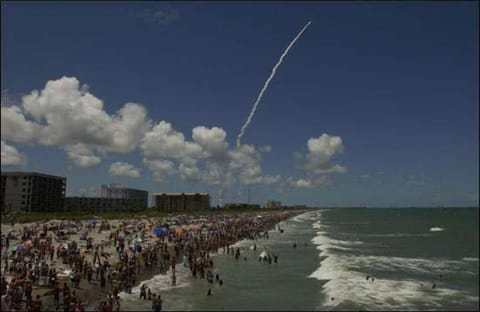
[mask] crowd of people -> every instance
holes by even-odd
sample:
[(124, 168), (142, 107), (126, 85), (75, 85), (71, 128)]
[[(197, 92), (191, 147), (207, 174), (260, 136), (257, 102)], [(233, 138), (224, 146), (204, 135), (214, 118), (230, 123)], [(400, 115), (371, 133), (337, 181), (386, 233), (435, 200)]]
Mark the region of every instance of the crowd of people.
[[(53, 296), (51, 302), (56, 310), (79, 312), (85, 310), (85, 299), (81, 296), (89, 289), (100, 289), (94, 293), (98, 300), (98, 293), (103, 293), (104, 299), (97, 301), (96, 310), (103, 312), (121, 310), (119, 292), (132, 293), (132, 289), (139, 281), (139, 275), (143, 273), (152, 275), (169, 271), (172, 285), (176, 285), (176, 266), (180, 262), (191, 271), (192, 277), (205, 279), (207, 283), (222, 285), (223, 281), (218, 273), (214, 274), (214, 263), (211, 255), (220, 251), (240, 261), (240, 249), (231, 246), (242, 239), (255, 239), (261, 237), (268, 237), (268, 230), (273, 229), (275, 224), (292, 216), (293, 212), (281, 212), (229, 217), (225, 216), (211, 216), (204, 219), (195, 219), (185, 216), (176, 218), (175, 222), (157, 221), (138, 219), (113, 225), (108, 221), (91, 220), (87, 222), (69, 222), (59, 221), (23, 226), (20, 232), (12, 227), (1, 239), (2, 260), (1, 297), (2, 311), (45, 311), (46, 296)], [(140, 285), (140, 298), (152, 301), (152, 310), (161, 311), (163, 302), (160, 294), (155, 294), (145, 285)], [(162, 235), (152, 235), (153, 229), (162, 226), (167, 230)], [(43, 289), (43, 295), (39, 292), (35, 295), (35, 289)], [(78, 241), (70, 237), (74, 235), (78, 235)], [(98, 235), (107, 233), (103, 239)]]

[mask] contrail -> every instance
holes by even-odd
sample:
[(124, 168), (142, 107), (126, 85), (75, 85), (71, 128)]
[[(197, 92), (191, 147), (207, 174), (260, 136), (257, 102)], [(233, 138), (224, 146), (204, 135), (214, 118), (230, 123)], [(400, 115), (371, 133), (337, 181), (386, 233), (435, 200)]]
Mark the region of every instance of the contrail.
[(246, 129), (250, 123), (255, 113), (259, 103), (270, 82), (275, 75), (277, 69), (282, 63), (284, 58), (288, 53), (290, 49), (300, 37), (305, 30), (310, 25), (311, 21), (309, 21), (302, 29), (292, 41), (288, 46), (280, 57), (280, 58), (276, 65), (274, 66), (270, 75), (266, 81), (258, 96), (248, 117), (245, 123), (242, 127), (237, 137), (237, 147), (239, 147), (241, 143), (241, 139), (243, 136)]

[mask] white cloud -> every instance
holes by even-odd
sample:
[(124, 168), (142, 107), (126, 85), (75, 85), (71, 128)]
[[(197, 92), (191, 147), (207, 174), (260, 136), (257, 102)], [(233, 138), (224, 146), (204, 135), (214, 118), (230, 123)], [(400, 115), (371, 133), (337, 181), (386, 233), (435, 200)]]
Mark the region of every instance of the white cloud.
[(332, 183), (328, 175), (323, 175), (319, 176), (312, 176), (309, 178), (301, 178), (296, 180), (291, 177), (287, 180), (288, 184), (293, 187), (300, 188), (306, 188), (304, 189), (312, 188), (316, 188), (326, 186), (331, 184)]
[(163, 182), (171, 175), (175, 172), (175, 168), (173, 162), (169, 160), (160, 160), (162, 159), (154, 160), (149, 160), (145, 158), (143, 160), (152, 173), (153, 177), (153, 180), (159, 182)]
[[(97, 164), (101, 161), (101, 157), (89, 155), (93, 153), (83, 152), (79, 156), (77, 144), (80, 144), (82, 151), (95, 149), (104, 155), (109, 152), (120, 153), (127, 153), (134, 150), (150, 126), (150, 122), (147, 118), (147, 113), (144, 107), (135, 103), (127, 103), (113, 115), (109, 115), (104, 109), (102, 101), (89, 92), (86, 85), (81, 86), (77, 78), (65, 76), (59, 79), (48, 81), (42, 91), (34, 90), (29, 94), (22, 97), (22, 107), (16, 106), (5, 106), (2, 95), (2, 129), (2, 139), (17, 142), (26, 142), (36, 140), (43, 145), (56, 145), (63, 146), (74, 163), (85, 167)], [(27, 120), (28, 115), (34, 120)]]
[[(139, 146), (143, 154), (143, 162), (151, 172), (154, 180), (164, 181), (176, 172), (182, 180), (196, 181), (211, 185), (220, 186), (219, 193), (224, 193), (224, 188), (235, 183), (247, 184), (284, 185), (281, 176), (264, 174), (261, 167), (263, 153), (271, 153), (272, 147), (268, 145), (258, 147), (246, 144), (230, 148), (227, 139), (227, 133), (220, 127), (197, 126), (192, 129), (191, 139), (186, 139), (184, 134), (174, 129), (171, 123), (162, 121), (152, 125), (143, 106), (135, 103), (127, 103), (113, 114), (107, 113), (102, 100), (90, 93), (88, 85), (81, 85), (76, 77), (63, 77), (59, 79), (48, 81), (43, 89), (39, 91), (35, 90), (22, 98), (22, 107), (11, 103), (4, 104), (2, 92), (2, 144), (12, 154), (19, 154), (14, 147), (7, 145), (8, 141), (24, 143), (35, 142), (46, 145), (57, 145), (63, 148), (74, 164), (80, 167), (90, 167), (98, 164), (110, 153), (130, 153)], [(347, 168), (330, 160), (343, 152), (344, 148), (341, 137), (324, 134), (317, 138), (310, 138), (307, 143), (308, 152), (304, 155), (296, 152), (296, 160), (302, 162), (301, 169), (306, 172), (306, 176), (296, 179), (290, 178), (287, 183), (296, 187), (311, 188), (329, 184), (329, 174), (346, 172)], [(141, 171), (129, 164), (117, 162), (110, 165), (109, 174), (138, 177)]]
[(38, 123), (42, 123), (44, 130), (40, 139), (40, 143), (61, 145), (78, 143), (94, 145), (107, 151), (125, 153), (132, 151), (149, 126), (149, 121), (146, 120), (147, 113), (143, 106), (133, 103), (128, 103), (114, 115), (109, 115), (103, 108), (103, 102), (80, 86), (79, 81), (74, 77), (63, 77), (56, 80), (48, 81), (42, 91), (35, 90), (23, 97), (23, 107), (26, 113), (30, 114)]
[(274, 176), (268, 175), (264, 176), (260, 165), (262, 158), (262, 153), (252, 145), (242, 144), (234, 150), (230, 151), (229, 155), (230, 161), (230, 167), (233, 172), (238, 178), (241, 183), (246, 184), (267, 184), (267, 185), (279, 183), (281, 179), (280, 175)]
[(65, 150), (69, 158), (73, 161), (75, 165), (84, 168), (90, 167), (98, 164), (101, 162), (101, 158), (94, 154), (93, 150), (88, 146), (84, 144), (78, 143), (77, 144), (67, 145), (65, 146)]
[(336, 173), (344, 173), (348, 170), (346, 167), (338, 164), (334, 164), (330, 161), (333, 157), (344, 152), (344, 146), (341, 137), (337, 136), (331, 136), (325, 133), (317, 138), (310, 138), (307, 142), (308, 153), (305, 155), (298, 153), (294, 154), (295, 159), (303, 162), (300, 169), (306, 172), (306, 177), (298, 179), (289, 178), (287, 182), (293, 187), (302, 188), (312, 188), (319, 187), (331, 184), (330, 175)]
[[(158, 180), (162, 181), (169, 174), (164, 174), (164, 170), (157, 170), (150, 162), (170, 160), (172, 168), (177, 163), (179, 176), (182, 180), (199, 181), (211, 185), (226, 187), (236, 182), (247, 184), (274, 184), (280, 181), (280, 176), (263, 176), (260, 165), (261, 159), (261, 153), (252, 145), (243, 145), (230, 151), (225, 131), (218, 127), (209, 128), (204, 126), (198, 126), (192, 129), (192, 141), (188, 141), (182, 133), (174, 129), (170, 123), (161, 121), (148, 131), (142, 141), (141, 148), (144, 153), (144, 161), (153, 172), (160, 171)], [(270, 150), (270, 147), (263, 150)]]
[(190, 142), (186, 142), (183, 134), (173, 129), (170, 123), (163, 121), (161, 121), (145, 134), (141, 144), (141, 147), (145, 155), (148, 159), (163, 158), (181, 159), (189, 156), (195, 158), (200, 156), (202, 151), (200, 146), (197, 145)]
[(196, 166), (196, 162), (192, 163), (194, 164), (184, 163), (180, 163), (179, 166), (179, 173), (181, 180), (197, 181), (200, 179), (201, 175), (199, 168)]
[(109, 174), (113, 176), (124, 176), (134, 178), (136, 178), (140, 176), (140, 170), (136, 168), (132, 165), (128, 163), (120, 162), (114, 162), (116, 163), (112, 163), (109, 169)]
[(341, 137), (337, 136), (330, 136), (327, 134), (323, 134), (318, 138), (310, 138), (307, 143), (308, 148), (308, 152), (306, 156), (306, 161), (304, 168), (311, 171), (316, 174), (339, 172), (341, 173), (346, 172), (346, 168), (339, 165), (334, 165), (330, 163), (330, 160), (334, 155), (343, 153), (344, 149), (343, 143)]
[(13, 146), (9, 145), (2, 140), (1, 141), (1, 165), (4, 166), (12, 166), (21, 165), (25, 163), (26, 159), (26, 157), (22, 154)]
[(308, 188), (312, 187), (312, 184), (310, 180), (301, 179), (297, 179), (299, 180), (294, 181), (296, 187), (301, 188)]
[(226, 141), (226, 133), (223, 129), (216, 127), (210, 129), (206, 127), (202, 126), (197, 126), (192, 131), (192, 137), (194, 142), (201, 146), (205, 153), (204, 157), (222, 158), (225, 157), (228, 150), (228, 144)]
[(1, 138), (5, 140), (16, 142), (24, 143), (30, 141), (40, 134), (42, 128), (37, 124), (33, 122), (26, 120), (24, 115), (20, 107), (16, 106), (5, 106), (1, 105)]

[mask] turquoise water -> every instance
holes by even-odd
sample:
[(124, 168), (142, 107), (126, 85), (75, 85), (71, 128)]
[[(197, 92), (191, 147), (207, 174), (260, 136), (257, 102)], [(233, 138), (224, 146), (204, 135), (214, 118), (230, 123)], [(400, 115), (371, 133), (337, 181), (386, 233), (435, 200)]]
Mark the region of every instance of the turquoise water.
[[(281, 223), (284, 233), (270, 231), (270, 239), (246, 240), (237, 244), (241, 249), (241, 261), (236, 261), (234, 257), (220, 253), (212, 258), (224, 284), (220, 286), (216, 283), (212, 288), (212, 296), (206, 296), (209, 287), (207, 281), (192, 277), (188, 270), (181, 268), (177, 273), (177, 287), (171, 287), (170, 275), (159, 275), (146, 282), (155, 293), (160, 293), (164, 301), (164, 310), (416, 310), (478, 310), (479, 300), (479, 242), (478, 209), (371, 209), (353, 208), (312, 211)], [(135, 287), (132, 295), (122, 294), (122, 310), (150, 310), (150, 302), (138, 299), (139, 288)], [(279, 255), (279, 262), (270, 264), (258, 261), (258, 255), (264, 250)], [(249, 248), (255, 243), (259, 246), (256, 252)]]

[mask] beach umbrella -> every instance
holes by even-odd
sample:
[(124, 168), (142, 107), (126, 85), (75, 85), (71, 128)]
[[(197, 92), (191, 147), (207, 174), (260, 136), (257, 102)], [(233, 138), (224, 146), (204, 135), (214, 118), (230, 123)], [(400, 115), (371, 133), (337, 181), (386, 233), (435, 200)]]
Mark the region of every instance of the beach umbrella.
[(157, 237), (160, 236), (164, 236), (166, 234), (167, 230), (163, 227), (155, 227), (153, 231), (153, 232)]

